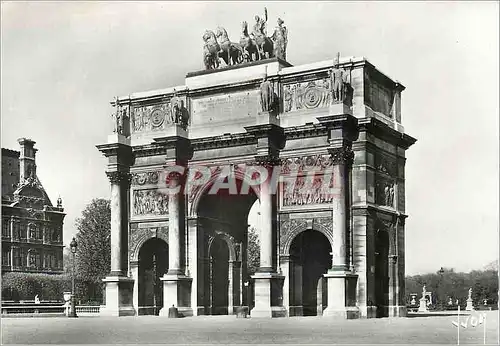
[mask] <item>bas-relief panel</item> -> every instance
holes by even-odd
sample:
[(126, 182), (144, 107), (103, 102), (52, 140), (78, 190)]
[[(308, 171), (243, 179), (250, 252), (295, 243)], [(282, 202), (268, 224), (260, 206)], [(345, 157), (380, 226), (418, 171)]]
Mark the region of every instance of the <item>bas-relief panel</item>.
[(133, 216), (140, 216), (153, 215), (151, 216), (168, 215), (168, 197), (169, 199), (168, 189), (143, 189), (139, 190), (133, 190), (132, 196), (133, 208), (132, 207)]
[(259, 90), (249, 90), (251, 91), (238, 92), (221, 95), (216, 95), (208, 97), (196, 98), (191, 98), (192, 122), (192, 126), (200, 126), (204, 124), (212, 124), (225, 123), (229, 124), (238, 119), (242, 119), (255, 116), (260, 111), (259, 100)]
[(329, 77), (320, 80), (291, 84), (287, 84), (283, 86), (283, 110), (285, 113), (299, 110), (308, 109), (320, 108), (329, 106), (331, 99), (331, 85)]
[[(296, 179), (284, 180), (282, 184), (282, 207), (305, 206), (311, 206), (332, 203), (335, 196), (334, 187), (334, 180), (333, 175), (328, 176), (320, 175), (322, 176), (317, 176), (312, 179), (312, 184), (308, 178), (303, 176)], [(329, 184), (325, 183), (325, 180), (329, 177), (330, 179)], [(307, 187), (307, 183), (312, 186)], [(332, 191), (328, 191), (328, 189), (332, 189)]]
[(181, 98), (174, 96), (171, 99), (162, 103), (151, 105), (136, 105), (132, 107), (131, 118), (131, 133), (154, 131), (159, 131), (164, 130), (176, 123), (179, 124), (185, 128), (189, 125), (189, 116), (187, 108), (185, 106), (186, 102), (185, 97)]

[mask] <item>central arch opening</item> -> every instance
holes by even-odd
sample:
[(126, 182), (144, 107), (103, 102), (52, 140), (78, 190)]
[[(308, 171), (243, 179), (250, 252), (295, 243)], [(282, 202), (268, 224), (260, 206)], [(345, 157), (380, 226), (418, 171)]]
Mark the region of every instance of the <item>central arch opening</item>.
[(290, 316), (314, 316), (321, 315), (326, 306), (327, 298), (326, 280), (323, 276), (332, 265), (331, 248), (329, 240), (323, 233), (313, 230), (307, 230), (298, 234), (291, 243), (290, 250)]
[[(198, 202), (197, 213), (200, 227), (198, 227), (198, 244), (200, 250), (198, 254), (198, 280), (199, 284), (198, 295), (198, 310), (202, 309), (204, 314), (218, 315), (223, 314), (234, 314), (237, 307), (247, 305), (248, 295), (245, 288), (245, 283), (250, 281), (247, 271), (247, 258), (246, 251), (248, 244), (249, 212), (253, 205), (258, 202), (256, 194), (251, 188), (247, 194), (230, 193), (229, 189), (219, 189), (214, 194), (210, 185)], [(235, 179), (237, 193), (241, 191), (242, 180)]]
[(166, 242), (158, 238), (153, 238), (146, 241), (141, 247), (139, 253), (139, 272), (138, 293), (139, 315), (158, 315), (159, 311), (163, 305), (163, 286), (160, 279), (168, 270), (168, 246)]

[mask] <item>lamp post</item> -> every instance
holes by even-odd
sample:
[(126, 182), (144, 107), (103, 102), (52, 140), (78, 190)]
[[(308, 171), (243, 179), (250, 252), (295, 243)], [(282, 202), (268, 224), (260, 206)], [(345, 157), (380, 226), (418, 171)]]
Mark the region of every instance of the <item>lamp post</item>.
[(437, 289), (436, 296), (437, 296), (436, 299), (438, 304), (437, 305), (441, 307), (439, 308), (442, 308), (442, 304), (440, 305), (440, 300), (441, 296), (439, 290), (440, 292), (440, 287), (442, 282), (442, 278), (444, 273), (444, 270), (442, 266), (438, 272), (438, 273), (440, 277)]
[(76, 311), (76, 307), (75, 302), (76, 304), (75, 293), (75, 257), (77, 249), (77, 243), (75, 238), (73, 236), (73, 238), (70, 244), (70, 247), (72, 255), (72, 288), (71, 303), (71, 307), (69, 315), (69, 317), (77, 317)]

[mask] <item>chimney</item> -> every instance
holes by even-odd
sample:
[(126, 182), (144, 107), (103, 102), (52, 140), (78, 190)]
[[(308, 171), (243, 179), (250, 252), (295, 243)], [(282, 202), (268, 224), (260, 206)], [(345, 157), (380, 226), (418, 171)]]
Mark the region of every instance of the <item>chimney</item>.
[(20, 164), (20, 182), (24, 182), (26, 178), (36, 178), (36, 166), (35, 157), (37, 149), (34, 148), (35, 142), (30, 139), (24, 138), (19, 138), (18, 142), (20, 145), (20, 156), (19, 160)]

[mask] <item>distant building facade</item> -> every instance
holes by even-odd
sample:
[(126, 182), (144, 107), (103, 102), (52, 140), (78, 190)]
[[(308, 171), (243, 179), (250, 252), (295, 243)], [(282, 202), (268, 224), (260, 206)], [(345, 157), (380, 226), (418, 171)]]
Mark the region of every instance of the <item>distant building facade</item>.
[(54, 207), (36, 174), (36, 161), (35, 157), (37, 151), (34, 147), (35, 141), (21, 137), (18, 141), (20, 145), (20, 151), (16, 151), (2, 148), (2, 241), (1, 245), (2, 255), (2, 273), (11, 272), (23, 272), (61, 274), (63, 270), (63, 222), (65, 215), (60, 197)]

